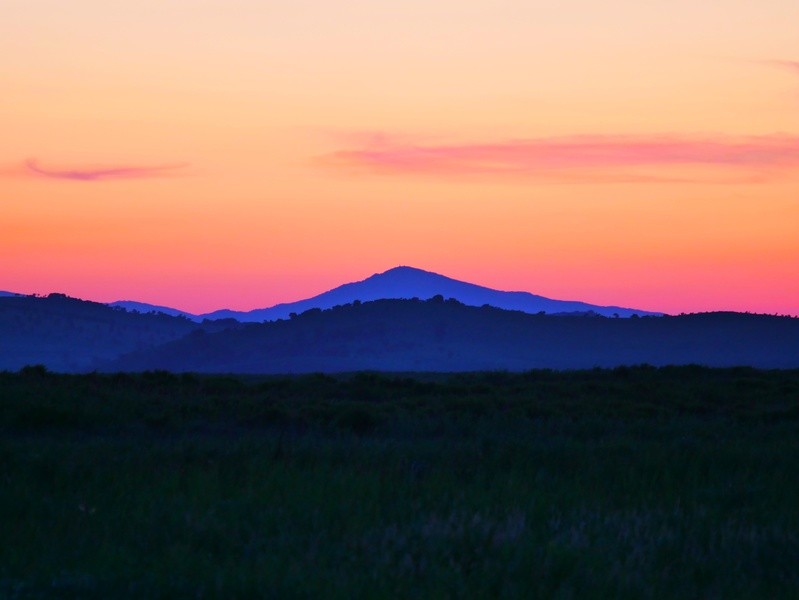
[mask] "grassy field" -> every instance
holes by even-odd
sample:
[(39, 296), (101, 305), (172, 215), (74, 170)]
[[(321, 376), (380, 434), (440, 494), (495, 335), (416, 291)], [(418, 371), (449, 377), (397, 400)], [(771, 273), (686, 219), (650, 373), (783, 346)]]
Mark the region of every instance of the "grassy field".
[(238, 378), (179, 376), (158, 372), (139, 375), (55, 375), (36, 367), (0, 375), (0, 598), (382, 598), (511, 597), (532, 598), (798, 598), (799, 587), (799, 371), (640, 367), (589, 371), (399, 376), (375, 375)]

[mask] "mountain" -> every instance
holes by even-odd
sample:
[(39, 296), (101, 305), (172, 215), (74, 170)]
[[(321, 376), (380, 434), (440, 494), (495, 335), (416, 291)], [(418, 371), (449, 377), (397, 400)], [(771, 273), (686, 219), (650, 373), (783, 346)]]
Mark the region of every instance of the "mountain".
[(153, 312), (166, 314), (172, 316), (185, 317), (193, 321), (200, 321), (203, 319), (197, 315), (173, 308), (134, 301), (130, 301), (126, 300), (109, 303), (107, 305), (113, 308), (121, 308), (130, 312), (149, 313)]
[(327, 310), (313, 309), (287, 320), (248, 324), (216, 333), (194, 332), (181, 339), (125, 356), (102, 367), (104, 371), (164, 369), (174, 371), (229, 373), (275, 373), (340, 372), (364, 370), (409, 371), (526, 370), (536, 368), (571, 369), (641, 364), (666, 365), (748, 366), (766, 368), (799, 368), (799, 318), (733, 313), (717, 313), (620, 319), (597, 316), (558, 316), (530, 314), (487, 307), (473, 307), (438, 297), (428, 300), (383, 300), (343, 305)]
[(348, 283), (308, 299), (245, 312), (224, 309), (201, 315), (202, 319), (233, 318), (243, 322), (261, 322), (288, 318), (291, 313), (300, 313), (315, 308), (325, 309), (359, 300), (363, 302), (382, 299), (427, 299), (440, 294), (445, 298), (454, 298), (468, 306), (482, 306), (486, 304), (494, 307), (531, 313), (585, 313), (592, 312), (606, 316), (631, 317), (634, 313), (642, 316), (661, 314), (629, 308), (613, 306), (598, 306), (582, 302), (556, 300), (524, 292), (507, 292), (456, 280), (442, 275), (407, 266), (400, 266), (372, 276), (362, 281)]
[(7, 297), (12, 296), (16, 296), (19, 295), (11, 292), (4, 291), (0, 291), (0, 297)]
[(200, 328), (214, 332), (229, 326), (241, 326), (237, 323), (219, 321), (200, 325), (185, 318), (156, 313), (144, 314), (128, 312), (99, 303), (80, 300), (56, 293), (46, 297), (24, 296), (0, 297), (0, 370), (16, 370), (26, 365), (41, 364), (52, 370), (68, 372), (93, 370), (99, 364), (135, 350), (144, 350), (184, 336)]
[(711, 366), (742, 365), (765, 368), (799, 368), (799, 318), (733, 313), (720, 313), (617, 319), (586, 312), (559, 316), (472, 306), (438, 295), (428, 300), (380, 300), (342, 304), (326, 310), (315, 308), (287, 319), (263, 323), (240, 323), (231, 319), (196, 323), (185, 317), (155, 312), (139, 313), (55, 294), (46, 297), (20, 296), (0, 297), (0, 370), (16, 370), (26, 365), (42, 364), (52, 370), (68, 372), (164, 369), (178, 371), (254, 373), (333, 372), (364, 370), (407, 371), (522, 370), (537, 368), (569, 369), (640, 364), (699, 364)]

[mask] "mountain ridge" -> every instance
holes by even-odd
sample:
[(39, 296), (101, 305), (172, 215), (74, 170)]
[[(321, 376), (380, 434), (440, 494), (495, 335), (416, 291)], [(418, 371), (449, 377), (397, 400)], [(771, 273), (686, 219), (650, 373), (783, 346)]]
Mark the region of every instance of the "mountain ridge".
[[(427, 299), (437, 295), (455, 299), (469, 306), (479, 306), (488, 305), (509, 310), (520, 310), (527, 313), (568, 314), (594, 313), (606, 316), (629, 317), (633, 315), (644, 316), (656, 316), (664, 313), (626, 307), (597, 305), (581, 301), (554, 299), (524, 291), (505, 291), (459, 280), (433, 272), (409, 266), (402, 265), (377, 273), (358, 281), (348, 282), (308, 298), (245, 311), (224, 308), (204, 313), (194, 313), (177, 308), (134, 300), (120, 300), (104, 303), (110, 307), (145, 314), (154, 312), (187, 318), (198, 323), (204, 320), (234, 319), (244, 322), (261, 322), (289, 318), (292, 313), (299, 313), (315, 308), (326, 309), (356, 301), (370, 301), (382, 299)], [(0, 297), (20, 296), (11, 292), (0, 292)]]
[(522, 291), (504, 291), (458, 280), (436, 273), (409, 266), (398, 266), (383, 272), (374, 274), (362, 280), (343, 284), (310, 298), (249, 311), (238, 311), (223, 309), (199, 315), (200, 318), (214, 319), (221, 318), (234, 318), (243, 322), (260, 322), (287, 318), (293, 313), (300, 313), (313, 308), (327, 309), (338, 305), (351, 303), (357, 300), (363, 302), (384, 299), (409, 299), (414, 298), (427, 299), (437, 295), (455, 299), (469, 306), (488, 305), (508, 310), (519, 310), (532, 314), (543, 312), (550, 314), (559, 313), (586, 313), (591, 311), (606, 316), (631, 317), (634, 313), (640, 316), (659, 315), (663, 313), (616, 306), (601, 306), (580, 301), (558, 300)]

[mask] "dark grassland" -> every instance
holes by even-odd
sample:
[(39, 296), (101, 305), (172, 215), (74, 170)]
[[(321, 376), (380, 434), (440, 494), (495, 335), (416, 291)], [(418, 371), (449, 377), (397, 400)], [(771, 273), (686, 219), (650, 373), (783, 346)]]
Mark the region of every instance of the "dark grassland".
[(17, 373), (0, 373), (0, 598), (250, 597), (301, 598), (417, 597), (630, 598), (797, 598), (799, 588), (799, 371), (642, 367), (587, 371), (394, 376), (373, 374), (255, 378), (175, 376), (161, 371), (136, 375), (58, 375), (31, 366)]

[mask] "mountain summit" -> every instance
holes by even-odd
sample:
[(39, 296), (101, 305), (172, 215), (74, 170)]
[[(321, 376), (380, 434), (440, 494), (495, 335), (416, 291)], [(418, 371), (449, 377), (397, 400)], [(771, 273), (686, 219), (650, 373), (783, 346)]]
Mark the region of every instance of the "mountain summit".
[(594, 313), (606, 316), (630, 317), (635, 314), (643, 316), (661, 314), (629, 308), (614, 306), (601, 306), (575, 301), (556, 300), (525, 292), (512, 292), (495, 290), (490, 288), (457, 280), (435, 273), (408, 266), (398, 266), (360, 281), (345, 284), (308, 299), (245, 312), (226, 310), (215, 311), (200, 316), (208, 319), (233, 318), (242, 321), (257, 322), (288, 318), (291, 313), (300, 313), (313, 308), (325, 309), (357, 301), (368, 301), (384, 299), (428, 299), (440, 294), (445, 298), (454, 298), (468, 306), (481, 306), (487, 304), (498, 308), (534, 313), (544, 312), (549, 314), (568, 313)]

